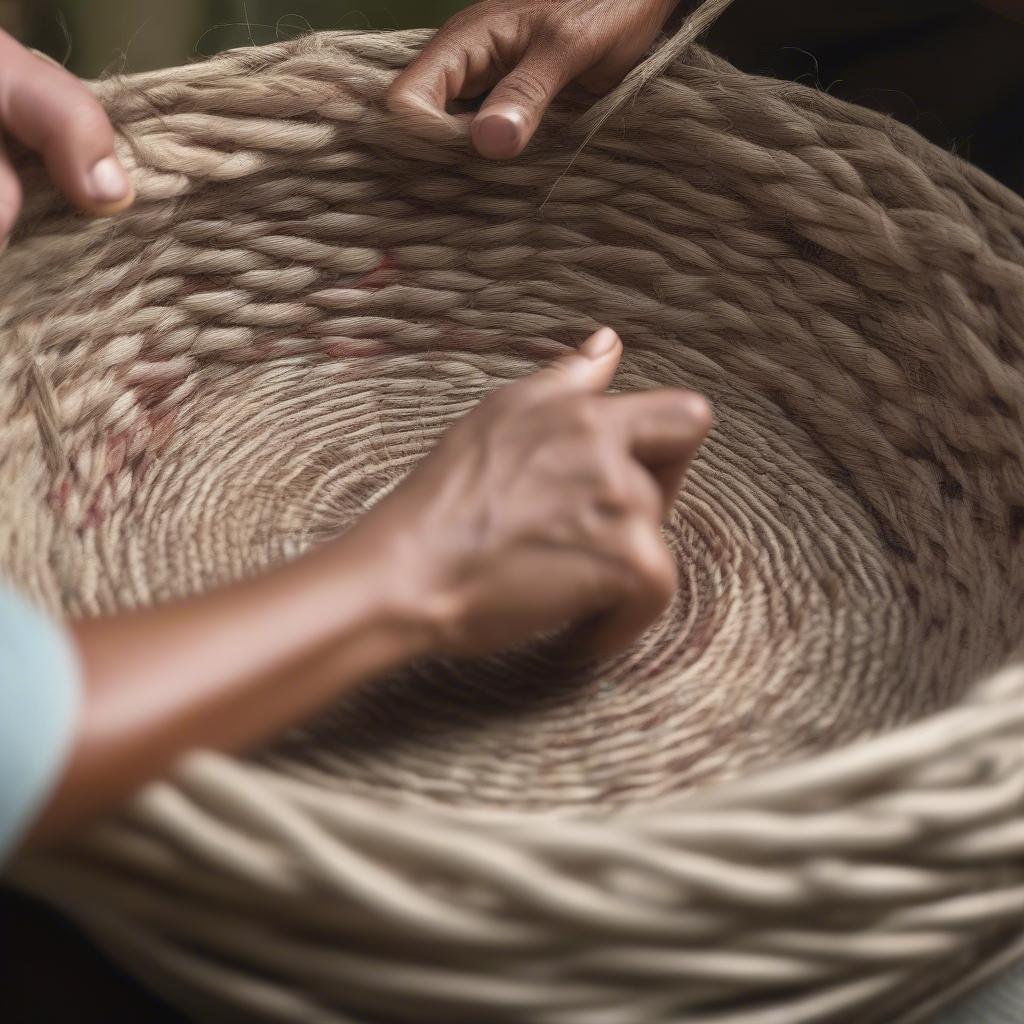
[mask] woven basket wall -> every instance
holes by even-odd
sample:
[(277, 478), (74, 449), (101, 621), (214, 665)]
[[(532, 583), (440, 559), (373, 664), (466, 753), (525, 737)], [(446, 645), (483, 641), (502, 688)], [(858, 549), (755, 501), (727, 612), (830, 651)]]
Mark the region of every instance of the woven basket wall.
[(403, 133), (385, 114), (382, 91), (423, 42), (423, 33), (322, 35), (98, 86), (136, 173), (140, 202), (115, 222), (72, 217), (31, 165), (25, 224), (0, 262), (0, 569), (53, 611), (90, 615), (169, 598), (261, 570), (347, 527), (486, 393), (611, 323), (627, 342), (616, 389), (685, 385), (714, 401), (717, 427), (666, 527), (683, 580), (675, 604), (631, 652), (571, 673), (543, 643), (477, 662), (419, 664), (370, 688), (249, 760), (199, 753), (80, 843), (17, 865), (17, 879), (65, 908), (141, 976), (203, 1020), (587, 1024), (913, 1022), (1024, 950), (1024, 673), (1012, 666), (1023, 634), (1024, 201), (894, 122), (806, 88), (746, 76), (695, 47), (580, 148), (585, 97), (563, 97), (525, 157), (506, 165), (475, 159), (461, 136), (426, 142)]

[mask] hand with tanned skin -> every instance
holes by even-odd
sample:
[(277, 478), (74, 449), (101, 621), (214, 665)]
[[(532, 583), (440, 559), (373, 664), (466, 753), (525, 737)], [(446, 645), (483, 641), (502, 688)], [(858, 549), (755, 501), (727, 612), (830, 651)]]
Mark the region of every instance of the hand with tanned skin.
[[(321, 708), (350, 688), (423, 655), (489, 653), (566, 624), (585, 623), (592, 652), (611, 653), (635, 639), (662, 611), (675, 588), (675, 570), (659, 527), (710, 427), (710, 407), (695, 393), (668, 391), (610, 397), (604, 394), (621, 356), (621, 341), (605, 328), (571, 355), (490, 397), (447, 434), (404, 483), (340, 538), (263, 577), (191, 599), (131, 614), (68, 624), (84, 673), (83, 709), (63, 774), (26, 844), (60, 837), (114, 806), (195, 746), (241, 751)], [(647, 49), (676, 4), (671, 0), (484, 0), (451, 19), (388, 92), (391, 109), (430, 122), (454, 99), (491, 92), (472, 122), (472, 139), (483, 156), (512, 159), (525, 147), (555, 95), (572, 80), (598, 92), (615, 86)], [(132, 203), (132, 185), (114, 155), (112, 127), (84, 85), (0, 33), (0, 129), (41, 154), (54, 180), (74, 204), (94, 215), (112, 214)], [(0, 146), (0, 245), (17, 217), (21, 187)], [(1022, 16), (1024, 4), (1015, 0), (981, 0), (1004, 14)]]
[(114, 152), (114, 132), (104, 110), (81, 81), (57, 65), (30, 52), (0, 30), (0, 249), (17, 219), (21, 204), (22, 188), (6, 153), (5, 141), (13, 138), (40, 154), (54, 183), (84, 212), (97, 216), (106, 216), (121, 211), (132, 203), (134, 196), (131, 181)]
[(470, 125), (474, 146), (482, 156), (499, 159), (515, 158), (525, 148), (555, 96), (572, 81), (598, 94), (615, 86), (646, 52), (677, 4), (677, 0), (483, 0), (454, 15), (429, 42), (419, 57), (395, 80), (388, 92), (388, 107), (413, 129), (428, 135), (450, 102), (490, 93)]
[[(455, 100), (488, 96), (471, 121), (471, 137), (476, 150), (487, 158), (510, 159), (519, 155), (531, 139), (553, 99), (572, 81), (598, 94), (616, 86), (647, 51), (678, 4), (678, 0), (481, 0), (453, 16), (436, 34), (416, 60), (396, 78), (388, 93), (388, 106), (413, 131), (428, 136), (443, 128), (445, 108)], [(1024, 20), (1024, 0), (978, 0), (983, 6), (1008, 17)], [(697, 7), (696, 0), (682, 5), (685, 11)]]
[[(675, 586), (675, 571), (659, 527), (710, 424), (710, 407), (698, 395), (676, 391), (604, 396), (622, 352), (615, 332), (603, 328), (572, 355), (493, 395), (453, 428), (404, 483), (340, 538), (260, 578), (148, 610), (67, 624), (82, 670), (81, 710), (63, 770), (24, 845), (59, 839), (111, 809), (196, 746), (241, 751), (321, 708), (354, 686), (424, 655), (490, 653), (563, 625), (585, 622), (592, 652), (616, 651), (640, 634), (668, 603)], [(86, 213), (108, 216), (133, 201), (132, 184), (113, 151), (114, 133), (104, 113), (82, 82), (0, 33), (0, 121), (4, 134), (39, 152), (56, 184)], [(632, 44), (604, 48), (593, 73), (614, 79), (641, 52), (661, 21), (662, 8), (637, 4), (631, 13), (644, 23)], [(0, 148), (0, 243), (18, 216), (22, 191), (12, 166)], [(628, 35), (637, 28), (606, 5), (606, 31)], [(531, 52), (540, 62), (551, 50)]]
[(319, 709), (353, 687), (423, 655), (484, 655), (569, 624), (586, 624), (572, 644), (598, 654), (622, 649), (662, 612), (676, 587), (676, 570), (659, 528), (712, 421), (709, 406), (698, 394), (674, 390), (606, 396), (623, 349), (617, 335), (606, 327), (588, 339), (578, 351), (495, 393), (451, 429), (405, 481), (340, 537), (256, 580), (140, 612), (69, 624), (84, 674), (83, 710), (63, 773), (27, 844), (64, 836), (125, 799), (139, 786), (165, 772), (190, 748), (242, 751)]

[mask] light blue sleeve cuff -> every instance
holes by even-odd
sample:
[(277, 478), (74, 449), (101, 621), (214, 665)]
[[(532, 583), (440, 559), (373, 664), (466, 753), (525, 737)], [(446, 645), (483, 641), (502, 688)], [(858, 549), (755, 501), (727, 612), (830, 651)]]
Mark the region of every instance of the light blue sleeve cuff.
[[(0, 584), (0, 865), (29, 825), (50, 792), (64, 762), (74, 734), (81, 694), (80, 671), (71, 641), (62, 628)], [(932, 1024), (1021, 1024), (1024, 1020), (1024, 966), (1006, 972), (936, 1018)]]
[(50, 793), (66, 757), (74, 735), (81, 697), (80, 672), (73, 645), (62, 627), (0, 584), (0, 866), (29, 826)]

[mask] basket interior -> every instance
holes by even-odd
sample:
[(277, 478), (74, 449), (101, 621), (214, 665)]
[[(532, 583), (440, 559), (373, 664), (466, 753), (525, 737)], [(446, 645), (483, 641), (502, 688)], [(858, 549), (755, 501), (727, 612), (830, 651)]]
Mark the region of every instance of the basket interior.
[[(574, 665), (558, 637), (479, 661), (426, 661), (373, 684), (257, 755), (277, 770), (354, 792), (410, 801), (559, 812), (647, 803), (760, 766), (831, 748), (943, 708), (1016, 649), (1021, 632), (1021, 300), (1011, 287), (1024, 260), (1021, 204), (880, 117), (821, 110), (790, 86), (761, 84), (732, 72), (728, 101), (707, 112), (715, 83), (704, 58), (653, 88), (625, 128), (616, 120), (578, 154), (567, 132), (583, 101), (565, 99), (523, 162), (495, 166), (445, 144), (411, 144), (382, 127), (379, 76), (358, 72), (358, 48), (347, 45), (333, 102), (285, 58), (245, 73), (294, 75), (296, 112), (279, 119), (293, 146), (260, 148), (257, 112), (243, 110), (231, 63), (208, 65), (220, 93), (167, 93), (158, 75), (106, 91), (140, 175), (140, 204), (114, 224), (72, 218), (40, 183), (29, 199), (30, 219), (0, 264), (0, 411), (3, 417), (4, 569), (39, 599), (73, 614), (94, 614), (192, 592), (265, 569), (348, 527), (488, 391), (524, 374), (606, 322), (627, 342), (615, 389), (685, 386), (709, 396), (717, 425), (665, 527), (682, 583), (672, 607), (631, 651), (596, 664)], [(230, 146), (222, 122), (253, 120), (251, 136)], [(829, 149), (828, 131), (845, 116), (845, 143)], [(800, 150), (801, 133), (814, 133), (821, 153)], [(207, 153), (234, 170), (205, 173)]]

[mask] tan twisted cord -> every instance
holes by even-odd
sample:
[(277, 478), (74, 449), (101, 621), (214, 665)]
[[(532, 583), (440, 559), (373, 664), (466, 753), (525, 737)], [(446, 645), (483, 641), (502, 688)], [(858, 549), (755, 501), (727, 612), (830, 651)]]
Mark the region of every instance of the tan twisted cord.
[(74, 849), (19, 866), (20, 880), (73, 910), (119, 957), (202, 1017), (237, 1020), (777, 1024), (907, 1021), (1015, 950), (1024, 914), (1024, 675), (1015, 669), (970, 688), (1018, 653), (1022, 634), (1024, 203), (985, 177), (890, 121), (807, 89), (745, 76), (695, 47), (629, 98), (577, 154), (583, 99), (564, 97), (524, 159), (501, 165), (472, 158), (463, 140), (417, 141), (386, 116), (381, 93), (425, 38), (421, 33), (321, 35), (98, 86), (138, 178), (139, 205), (114, 223), (71, 217), (32, 167), (26, 224), (0, 263), (0, 552), (4, 570), (51, 607), (91, 614), (209, 586), (287, 557), (353, 521), (484, 394), (608, 321), (628, 342), (619, 389), (681, 384), (715, 401), (717, 429), (667, 527), (683, 579), (677, 602), (632, 652), (570, 679), (541, 645), (475, 664), (419, 664), (291, 735), (250, 763), (201, 753)]
[(618, 86), (597, 102), (576, 123), (577, 129), (585, 133), (586, 144), (608, 119), (627, 104), (634, 101), (647, 84), (665, 74), (669, 69), (704, 32), (709, 29), (732, 4), (734, 0), (703, 0), (684, 20), (678, 31), (631, 71)]

